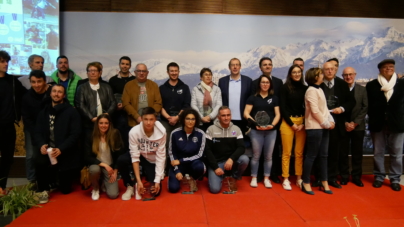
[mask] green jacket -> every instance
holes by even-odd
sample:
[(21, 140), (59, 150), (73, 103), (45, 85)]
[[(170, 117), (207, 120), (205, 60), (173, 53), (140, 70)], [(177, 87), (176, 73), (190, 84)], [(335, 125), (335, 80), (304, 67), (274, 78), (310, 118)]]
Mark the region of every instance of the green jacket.
[[(71, 70), (69, 68), (69, 78), (68, 87), (66, 92), (67, 94), (67, 98), (72, 106), (74, 106), (74, 99), (78, 81), (81, 80), (81, 77), (76, 74)], [(58, 76), (57, 77), (58, 69), (51, 74), (51, 77), (57, 85), (58, 84), (60, 83)]]

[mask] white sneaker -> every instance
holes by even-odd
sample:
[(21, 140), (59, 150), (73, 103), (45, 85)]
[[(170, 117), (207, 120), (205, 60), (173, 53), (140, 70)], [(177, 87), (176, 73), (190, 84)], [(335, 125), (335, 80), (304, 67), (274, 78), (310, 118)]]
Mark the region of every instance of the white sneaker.
[(136, 193), (135, 198), (137, 200), (142, 200), (142, 197), (139, 193), (137, 189), (137, 185), (136, 183), (135, 188)]
[(130, 200), (131, 198), (134, 194), (134, 190), (133, 186), (129, 186), (128, 184), (126, 192), (123, 194), (122, 195), (122, 200), (127, 201), (125, 200)]
[(282, 184), (282, 185), (284, 189), (289, 191), (292, 190), (291, 185), (289, 180), (285, 179)]
[(301, 189), (303, 181), (304, 180), (301, 179), (297, 180), (296, 185)]
[(255, 188), (258, 187), (257, 182), (257, 178), (255, 178), (253, 177), (251, 181), (250, 186)]
[(265, 179), (264, 182), (265, 187), (268, 188), (272, 188), (272, 185), (269, 179)]
[(38, 200), (39, 204), (43, 204), (48, 203), (49, 199), (49, 192), (47, 191), (42, 191), (44, 192), (40, 192), (36, 193), (36, 195), (38, 198)]
[(95, 200), (99, 200), (100, 195), (99, 194), (99, 190), (92, 190), (91, 194), (92, 192), (92, 200), (97, 201)]

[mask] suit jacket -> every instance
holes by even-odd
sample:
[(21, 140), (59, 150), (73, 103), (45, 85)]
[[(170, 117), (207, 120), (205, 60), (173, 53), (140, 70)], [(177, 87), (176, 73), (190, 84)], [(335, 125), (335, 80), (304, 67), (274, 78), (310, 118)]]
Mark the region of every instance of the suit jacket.
[(404, 80), (397, 80), (394, 90), (393, 94), (388, 102), (387, 101), (383, 91), (381, 91), (381, 86), (376, 78), (375, 80), (368, 82), (366, 86), (369, 104), (368, 110), (369, 122), (369, 130), (372, 132), (380, 132), (383, 128), (386, 123), (390, 131), (395, 133), (404, 132)]
[[(240, 113), (243, 120), (243, 115), (246, 103), (246, 101), (250, 95), (251, 93), (252, 79), (246, 76), (242, 75), (241, 76), (241, 86), (240, 107)], [(222, 94), (222, 104), (225, 106), (229, 106), (229, 96), (231, 95), (229, 89), (230, 75), (229, 75), (219, 79), (219, 83), (218, 85), (221, 90)]]
[(350, 114), (350, 120), (349, 122), (353, 121), (353, 122), (358, 124), (358, 125), (354, 130), (356, 131), (365, 130), (365, 119), (368, 109), (368, 99), (367, 95), (366, 88), (358, 84), (355, 84), (355, 88), (351, 91), (352, 94), (353, 92), (356, 103)]
[[(345, 111), (343, 113), (339, 114), (335, 114), (331, 113), (331, 114), (335, 121), (336, 127), (335, 125), (335, 130), (338, 130), (339, 134), (342, 136), (346, 134), (345, 126), (345, 122), (350, 120), (350, 113), (354, 107), (356, 103), (355, 100), (354, 95), (350, 92), (348, 84), (345, 81), (338, 77), (334, 77), (334, 95), (339, 98), (340, 105), (338, 105), (343, 107)], [(326, 90), (326, 85), (323, 83), (320, 86), (324, 92), (325, 88)]]

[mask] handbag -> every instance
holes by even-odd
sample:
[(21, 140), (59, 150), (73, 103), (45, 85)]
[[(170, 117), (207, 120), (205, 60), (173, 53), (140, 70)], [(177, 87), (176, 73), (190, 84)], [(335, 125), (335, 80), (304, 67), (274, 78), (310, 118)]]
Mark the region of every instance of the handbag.
[(89, 168), (86, 166), (85, 165), (81, 171), (81, 176), (80, 181), (82, 190), (86, 190), (90, 188), (91, 184), (90, 177)]

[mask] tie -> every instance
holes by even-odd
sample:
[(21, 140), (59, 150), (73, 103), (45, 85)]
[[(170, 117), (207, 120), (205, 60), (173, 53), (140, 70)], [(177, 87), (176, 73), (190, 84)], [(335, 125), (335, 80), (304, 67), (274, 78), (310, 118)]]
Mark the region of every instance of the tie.
[(329, 81), (328, 84), (328, 88), (331, 88), (332, 83)]

